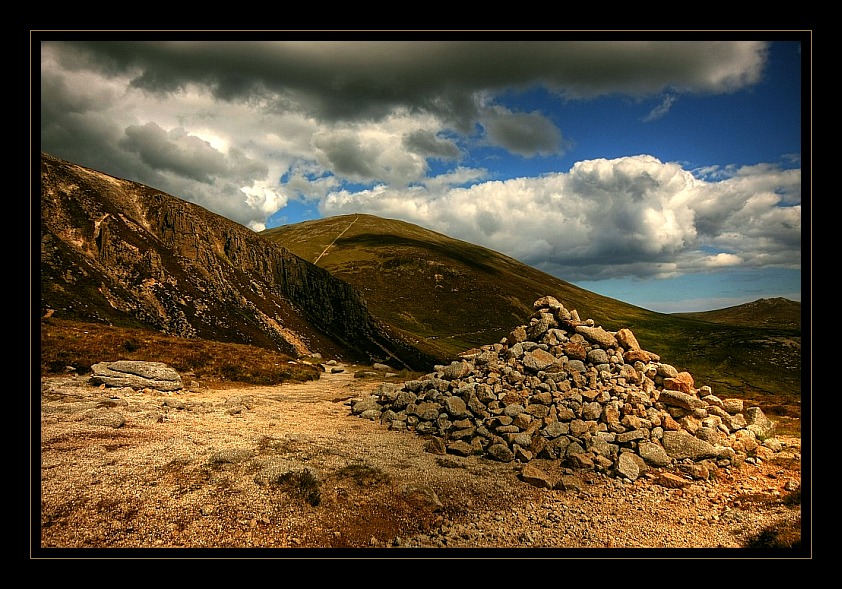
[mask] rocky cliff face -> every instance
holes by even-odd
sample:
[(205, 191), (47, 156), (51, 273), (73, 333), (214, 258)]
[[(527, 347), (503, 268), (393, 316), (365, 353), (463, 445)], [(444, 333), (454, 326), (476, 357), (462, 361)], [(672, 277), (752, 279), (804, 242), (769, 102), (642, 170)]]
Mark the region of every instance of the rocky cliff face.
[(200, 207), (137, 183), (123, 180), (43, 154), (41, 158), (41, 312), (72, 319), (149, 327), (169, 334), (268, 347), (298, 356), (317, 353), (341, 358), (382, 361), (418, 369), (431, 363), (399, 336), (374, 319), (357, 289), (240, 225)]

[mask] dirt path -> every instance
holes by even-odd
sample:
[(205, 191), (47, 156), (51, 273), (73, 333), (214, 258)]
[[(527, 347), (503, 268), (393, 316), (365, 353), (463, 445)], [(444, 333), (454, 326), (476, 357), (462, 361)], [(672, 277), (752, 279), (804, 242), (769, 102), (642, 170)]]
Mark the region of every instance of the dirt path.
[(520, 549), (693, 548), (738, 547), (770, 523), (800, 521), (800, 506), (784, 505), (780, 499), (800, 478), (800, 465), (750, 465), (686, 489), (666, 489), (643, 479), (628, 485), (590, 473), (583, 474), (581, 491), (538, 489), (519, 480), (516, 466), (478, 457), (439, 456), (424, 451), (424, 439), (411, 432), (389, 431), (384, 425), (350, 415), (349, 400), (371, 393), (379, 381), (354, 377), (350, 368), (345, 373), (325, 373), (319, 382), (222, 390), (207, 389), (169, 393), (91, 387), (84, 379), (54, 378), (42, 379), (40, 522), (32, 544), (49, 557), (65, 548), (300, 548), (351, 549), (352, 555), (369, 554), (355, 549), (500, 548)]
[(355, 217), (347, 227), (341, 231), (333, 241), (325, 247), (325, 248), (318, 257), (314, 260), (313, 264), (317, 264), (318, 262), (336, 242), (346, 232), (350, 229), (357, 220), (359, 218), (355, 216)]

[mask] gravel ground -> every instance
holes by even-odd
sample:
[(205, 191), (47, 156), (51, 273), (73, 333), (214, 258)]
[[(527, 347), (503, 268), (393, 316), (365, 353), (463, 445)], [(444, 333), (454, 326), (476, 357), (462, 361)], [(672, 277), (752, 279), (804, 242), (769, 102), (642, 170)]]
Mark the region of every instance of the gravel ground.
[[(350, 415), (349, 400), (373, 391), (379, 381), (353, 377), (353, 366), (344, 372), (324, 375), (319, 382), (236, 389), (207, 388), (198, 383), (178, 393), (97, 388), (81, 377), (52, 377), (41, 379), (40, 433), (40, 462), (33, 466), (33, 520), (40, 516), (40, 529), (31, 530), (31, 558), (75, 558), (121, 556), (154, 557), (163, 556), (369, 558), (393, 557), (536, 558), (651, 556), (757, 556), (750, 542), (770, 527), (801, 528), (801, 502), (787, 500), (801, 491), (800, 439), (780, 438), (790, 459), (716, 470), (716, 477), (678, 489), (662, 487), (648, 477), (625, 483), (593, 472), (566, 472), (556, 463), (532, 461), (553, 476), (572, 475), (578, 485), (568, 490), (538, 489), (518, 479), (518, 465), (478, 457), (439, 456), (423, 451), (424, 439), (411, 432), (389, 431), (384, 425)], [(802, 549), (776, 556), (809, 557)]]

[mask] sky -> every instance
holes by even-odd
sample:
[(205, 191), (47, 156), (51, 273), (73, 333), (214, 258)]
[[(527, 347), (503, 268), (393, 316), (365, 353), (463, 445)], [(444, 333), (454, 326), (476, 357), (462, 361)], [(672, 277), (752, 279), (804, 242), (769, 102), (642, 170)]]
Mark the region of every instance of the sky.
[[(257, 231), (306, 220), (360, 212), (402, 220), (494, 250), (588, 290), (651, 310), (665, 313), (713, 310), (775, 296), (802, 301), (802, 137), (810, 141), (811, 36), (808, 32), (780, 31), (704, 37), (672, 35), (538, 35), (392, 38), (284, 35), (223, 37), (169, 34), (162, 36), (34, 33), (32, 63), (40, 62), (40, 80), (33, 79), (33, 101), (40, 100), (40, 149), (51, 155), (125, 179), (139, 182), (200, 206)], [(807, 121), (802, 117), (802, 92), (807, 90)]]

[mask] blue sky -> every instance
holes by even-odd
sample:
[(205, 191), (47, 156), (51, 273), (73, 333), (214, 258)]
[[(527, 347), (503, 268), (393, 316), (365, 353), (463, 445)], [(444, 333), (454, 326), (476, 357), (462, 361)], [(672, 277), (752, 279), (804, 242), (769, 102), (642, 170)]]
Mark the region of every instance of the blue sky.
[(810, 34), (785, 31), (759, 39), (756, 32), (709, 41), (638, 36), (560, 39), (561, 35), (456, 41), (429, 40), (269, 41), (253, 38), (195, 41), (182, 37), (100, 41), (91, 33), (59, 41), (44, 32), (40, 47), (40, 138), (42, 151), (113, 175), (143, 183), (202, 206), (257, 231), (298, 221), (350, 213), (367, 213), (408, 221), (500, 252), (594, 292), (663, 313), (717, 309), (774, 296), (801, 301), (802, 138), (811, 119), (802, 117), (802, 90), (808, 89)]

